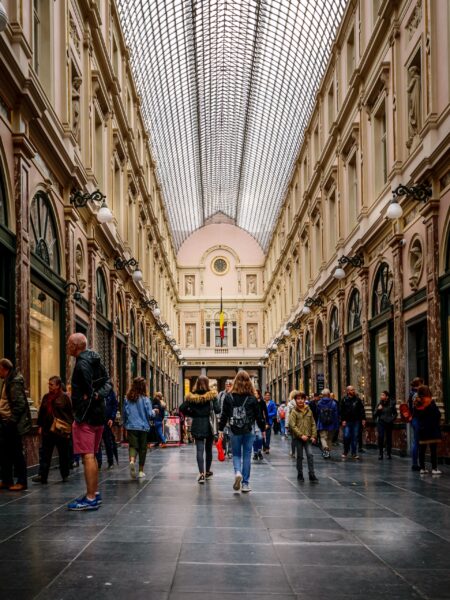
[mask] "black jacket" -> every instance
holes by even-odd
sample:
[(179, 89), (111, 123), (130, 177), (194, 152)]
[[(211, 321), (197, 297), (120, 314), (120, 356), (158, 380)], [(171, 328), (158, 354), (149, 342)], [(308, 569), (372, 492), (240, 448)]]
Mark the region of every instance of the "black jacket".
[(11, 410), (11, 417), (9, 421), (16, 424), (18, 434), (23, 435), (31, 429), (32, 425), (31, 413), (26, 394), (24, 379), (21, 373), (17, 370), (12, 370), (7, 377), (0, 388), (0, 398), (5, 385), (6, 396)]
[(73, 414), (71, 402), (69, 396), (65, 393), (62, 390), (59, 395), (52, 399), (51, 404), (51, 411), (49, 411), (48, 407), (50, 395), (46, 393), (42, 399), (37, 418), (37, 425), (42, 428), (44, 434), (50, 433), (49, 432), (55, 417), (60, 419), (67, 423), (71, 424), (73, 421)]
[(72, 376), (71, 383), (71, 397), (75, 420), (79, 423), (83, 422), (92, 425), (104, 425), (105, 419), (105, 405), (104, 400), (111, 390), (112, 385), (107, 372), (101, 361), (100, 356), (95, 352), (91, 350), (85, 350), (78, 355)]
[(220, 404), (215, 393), (211, 391), (205, 392), (191, 393), (186, 396), (185, 401), (178, 409), (186, 416), (192, 417), (191, 433), (194, 438), (206, 438), (213, 435), (211, 428), (209, 416), (212, 408), (216, 414), (220, 414)]
[[(380, 422), (387, 424), (393, 423), (397, 416), (396, 403), (394, 399), (388, 399), (388, 401), (384, 403), (380, 401), (376, 408), (374, 412), (374, 417)], [(381, 408), (377, 408), (380, 406), (381, 404)]]
[(441, 413), (435, 402), (431, 401), (428, 405), (423, 408), (418, 408), (416, 404), (414, 408), (413, 416), (417, 418), (419, 426), (419, 443), (422, 444), (439, 442), (442, 436), (440, 426)]
[[(218, 428), (221, 432), (233, 416), (233, 408), (238, 407), (243, 405), (246, 398), (248, 398), (245, 406), (245, 410), (249, 418), (251, 425), (248, 431), (243, 433), (249, 433), (253, 428), (255, 421), (260, 429), (265, 432), (266, 422), (262, 415), (263, 414), (256, 398), (252, 395), (232, 393), (234, 394), (229, 394), (224, 398), (223, 407)], [(230, 424), (231, 431), (235, 434), (242, 434), (243, 432), (237, 429), (232, 425)]]
[(356, 395), (352, 397), (346, 396), (341, 400), (339, 412), (341, 421), (361, 421), (366, 419), (365, 409), (362, 400)]
[(117, 397), (112, 387), (110, 391), (104, 400), (105, 406), (105, 420), (106, 424), (109, 420), (115, 421), (118, 409), (118, 402)]

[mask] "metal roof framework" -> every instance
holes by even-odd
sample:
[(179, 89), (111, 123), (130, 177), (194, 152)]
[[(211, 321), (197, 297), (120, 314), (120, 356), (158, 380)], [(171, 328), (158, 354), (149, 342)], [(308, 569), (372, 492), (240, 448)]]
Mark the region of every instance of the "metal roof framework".
[(175, 245), (178, 249), (185, 239), (215, 213), (222, 212), (255, 237), (263, 249), (267, 250), (279, 210), (285, 194), (314, 104), (315, 96), (329, 58), (331, 46), (342, 18), (347, 0), (117, 0), (126, 42), (131, 49), (131, 62), (157, 166), (157, 173), (170, 221)]

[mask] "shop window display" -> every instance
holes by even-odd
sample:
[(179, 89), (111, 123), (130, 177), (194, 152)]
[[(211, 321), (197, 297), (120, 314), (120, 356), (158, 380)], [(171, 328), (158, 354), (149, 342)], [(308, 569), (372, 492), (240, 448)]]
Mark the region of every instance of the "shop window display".
[(348, 384), (354, 386), (358, 395), (364, 400), (365, 394), (365, 384), (363, 366), (363, 344), (361, 339), (348, 345)]

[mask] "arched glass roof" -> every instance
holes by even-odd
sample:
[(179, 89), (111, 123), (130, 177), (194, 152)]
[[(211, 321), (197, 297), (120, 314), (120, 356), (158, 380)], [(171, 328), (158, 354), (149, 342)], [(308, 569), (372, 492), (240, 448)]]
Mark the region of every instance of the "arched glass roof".
[(131, 61), (138, 90), (142, 98), (142, 111), (149, 131), (159, 179), (177, 247), (209, 218), (218, 212), (222, 212), (255, 237), (263, 248), (267, 249), (278, 212), (288, 185), (314, 101), (347, 0), (117, 0), (126, 40), (131, 49)]

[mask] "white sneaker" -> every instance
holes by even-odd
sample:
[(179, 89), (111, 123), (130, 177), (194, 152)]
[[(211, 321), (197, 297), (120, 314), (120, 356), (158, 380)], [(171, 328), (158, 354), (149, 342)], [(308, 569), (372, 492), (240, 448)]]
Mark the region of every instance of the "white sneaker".
[(242, 484), (241, 491), (243, 493), (247, 493), (251, 491), (251, 488), (249, 484)]
[(420, 475), (424, 475), (428, 474), (428, 471), (425, 469), (421, 469), (420, 471)]
[(130, 475), (132, 479), (135, 479), (136, 477), (136, 465), (135, 463), (130, 461)]
[(238, 471), (235, 475), (235, 480), (233, 486), (233, 490), (237, 491), (241, 490), (240, 489), (242, 478), (242, 474), (239, 472)]
[(143, 471), (139, 471), (138, 477), (141, 478), (145, 478), (145, 473)]
[(431, 475), (438, 476), (442, 474), (442, 473), (443, 472), (438, 469), (433, 469), (431, 473), (433, 474)]

